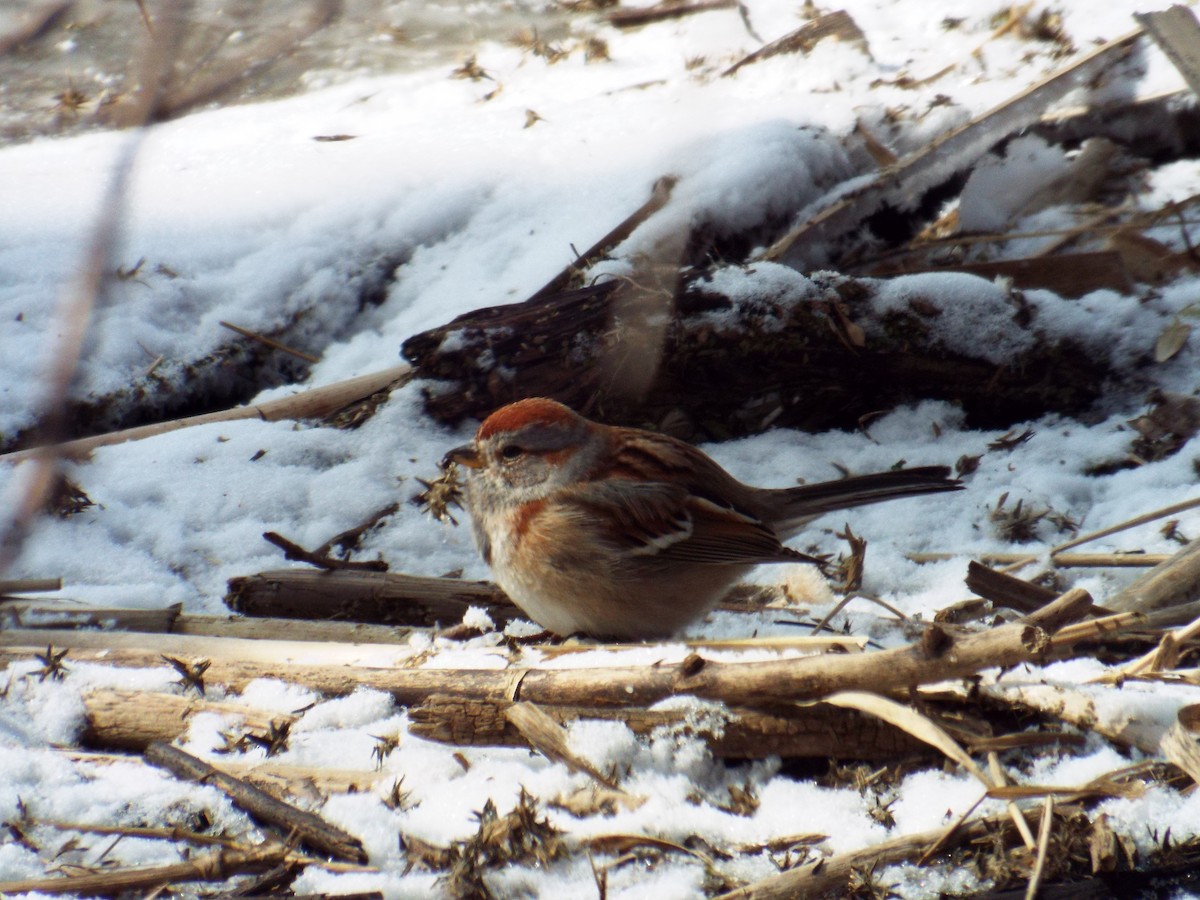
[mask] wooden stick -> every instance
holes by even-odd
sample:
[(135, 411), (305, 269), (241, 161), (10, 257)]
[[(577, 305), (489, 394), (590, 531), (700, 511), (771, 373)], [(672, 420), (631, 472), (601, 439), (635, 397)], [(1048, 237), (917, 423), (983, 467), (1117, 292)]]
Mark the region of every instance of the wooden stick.
[(1115, 611), (1138, 611), (1145, 612), (1179, 604), (1200, 600), (1200, 538), (1192, 541), (1167, 561), (1156, 566), (1138, 578), (1107, 601), (1106, 606)]
[(339, 618), (362, 622), (432, 626), (460, 621), (471, 606), (481, 607), (499, 626), (523, 615), (496, 586), (490, 583), (362, 571), (319, 572), (308, 569), (287, 569), (230, 579), (226, 602), (231, 609), (244, 615), (307, 619), (326, 619)]
[(507, 721), (528, 741), (529, 745), (552, 761), (562, 762), (572, 771), (581, 771), (609, 790), (625, 793), (612, 778), (599, 771), (592, 763), (572, 750), (563, 727), (536, 704), (524, 701), (509, 705), (504, 714)]
[[(663, 647), (683, 645), (692, 650), (751, 650), (766, 649), (779, 651), (794, 650), (813, 652), (827, 652), (831, 650), (850, 653), (861, 652), (868, 644), (870, 639), (866, 636), (844, 635), (800, 635), (729, 639), (705, 639), (678, 641), (666, 640), (661, 642)], [(533, 646), (543, 657), (550, 658), (600, 650), (616, 652), (642, 649), (644, 645), (572, 643), (568, 644), (538, 644)]]
[(664, 20), (683, 17), (689, 15), (714, 10), (733, 8), (737, 7), (737, 0), (691, 0), (691, 2), (673, 2), (667, 1), (654, 6), (641, 8), (623, 8), (610, 11), (605, 16), (609, 23), (619, 28), (632, 28)]
[[(1183, 512), (1200, 506), (1200, 497), (1192, 499), (1142, 514), (1111, 526), (1081, 535), (1050, 548), (1049, 554), (1052, 558), (1066, 550), (1153, 521)], [(1036, 561), (1041, 557), (1027, 554), (1014, 560), (1007, 568), (1014, 569)]]
[(1098, 679), (1106, 683), (1116, 682), (1132, 676), (1172, 669), (1177, 665), (1181, 645), (1196, 638), (1200, 633), (1200, 616), (1186, 626), (1163, 635), (1155, 649), (1107, 674)]
[[(1139, 552), (1121, 553), (1066, 553), (1049, 555), (1049, 564), (1057, 568), (1088, 568), (1109, 567), (1113, 568), (1152, 567), (1170, 558), (1170, 554), (1155, 554)], [(974, 557), (981, 562), (992, 564), (1006, 564), (1027, 560), (1035, 561), (1041, 557), (1031, 557), (1029, 553), (1011, 552), (980, 553)], [(906, 558), (917, 563), (937, 562), (960, 558), (968, 554), (945, 552), (906, 553)]]
[[(782, 706), (767, 710), (736, 708), (720, 715), (711, 732), (698, 729), (715, 756), (726, 758), (759, 759), (774, 755), (790, 758), (836, 756), (853, 746), (856, 759), (885, 759), (923, 751), (923, 745), (895, 727), (871, 717), (825, 705), (803, 707)], [(169, 693), (95, 689), (83, 695), (86, 727), (81, 740), (90, 747), (141, 751), (155, 741), (173, 741), (186, 732), (194, 715), (209, 713), (237, 717), (240, 728), (264, 732), (295, 721), (298, 716), (268, 712), (240, 704)], [(527, 742), (507, 718), (512, 701), (470, 700), (448, 695), (433, 695), (410, 709), (410, 732), (426, 739), (471, 746), (522, 746)], [(559, 725), (583, 718), (622, 721), (637, 735), (647, 735), (659, 730), (688, 727), (690, 713), (683, 711), (548, 705), (540, 708)], [(243, 764), (221, 762), (217, 767), (263, 786)], [(307, 778), (307, 770), (278, 776), (286, 780)], [(262, 782), (275, 779), (273, 772), (263, 769)]]
[[(1085, 627), (1094, 623), (1071, 624), (1092, 611), (1094, 607), (1090, 594), (1080, 588), (1073, 588), (1025, 616), (1024, 621), (1053, 632), (1052, 641), (1071, 641), (1063, 635), (1067, 628), (1078, 628)], [(1104, 621), (1098, 619), (1094, 622)]]
[(319, 358), (286, 345), (269, 337), (234, 324), (221, 320), (218, 324), (240, 335), (261, 343), (269, 348), (278, 350), (300, 359), (310, 364), (321, 362)]
[(7, 895), (30, 892), (53, 894), (117, 894), (121, 892), (155, 888), (179, 881), (218, 881), (243, 872), (260, 870), (279, 863), (287, 856), (288, 850), (282, 843), (270, 843), (251, 848), (221, 848), (180, 863), (135, 868), (102, 873), (54, 878), (0, 882), (0, 894)]
[(276, 532), (268, 531), (261, 535), (266, 541), (284, 551), (285, 558), (290, 560), (304, 562), (323, 570), (342, 570), (382, 572), (387, 570), (388, 564), (381, 560), (355, 561), (345, 560), (326, 555), (322, 556), (307, 550)]
[[(325, 418), (353, 403), (379, 392), (398, 388), (411, 377), (411, 367), (402, 364), (382, 371), (303, 391), (291, 396), (255, 404), (137, 427), (62, 443), (53, 447), (57, 453), (66, 458), (83, 458), (99, 447), (147, 438), (177, 430), (201, 425), (252, 418), (274, 421), (288, 419)], [(36, 447), (0, 455), (0, 462), (17, 462), (31, 458), (42, 449)]]
[[(71, 648), (71, 659), (87, 659), (86, 651), (95, 651), (97, 660), (103, 660), (105, 651), (119, 655), (124, 651), (134, 651), (127, 658), (144, 660), (141, 664), (156, 668), (164, 664), (164, 656), (192, 659), (208, 656), (217, 667), (224, 662), (242, 661), (263, 671), (265, 677), (269, 677), (270, 667), (302, 660), (307, 663), (334, 666), (390, 667), (402, 663), (411, 656), (412, 651), (396, 644), (349, 644), (338, 641), (300, 641), (124, 632), (97, 632), (46, 628), (42, 629), (0, 629), (0, 646), (39, 645), (43, 652), (49, 643), (57, 649)], [(216, 683), (221, 679), (209, 677)]]
[(294, 723), (300, 716), (284, 713), (271, 713), (241, 704), (205, 700), (195, 697), (156, 692), (98, 689), (83, 694), (86, 726), (81, 740), (87, 745), (100, 748), (142, 751), (156, 741), (171, 742), (186, 732), (193, 717), (204, 712), (238, 717), (243, 728), (267, 732), (273, 725), (277, 729)]
[[(238, 690), (255, 678), (268, 675), (300, 683), (327, 694), (348, 694), (360, 685), (390, 691), (402, 705), (416, 704), (434, 692), (489, 699), (523, 699), (541, 703), (571, 705), (648, 705), (675, 694), (687, 693), (736, 705), (759, 706), (773, 702), (817, 699), (839, 690), (887, 691), (969, 675), (990, 667), (1004, 667), (1045, 658), (1050, 651), (1063, 652), (1072, 642), (1094, 637), (1106, 628), (1128, 627), (1141, 619), (1134, 615), (1068, 634), (1065, 628), (1051, 636), (1035, 625), (1015, 623), (959, 637), (944, 632), (937, 641), (921, 641), (896, 649), (860, 654), (811, 656), (798, 659), (726, 663), (706, 660), (692, 653), (679, 664), (585, 669), (410, 669), (304, 665), (278, 661), (279, 655), (267, 665), (247, 658), (253, 646), (271, 642), (231, 642), (242, 646), (222, 650), (219, 640), (155, 636), (153, 651), (135, 646), (140, 636), (59, 632), (0, 631), (0, 660), (27, 657), (44, 651), (48, 640), (58, 648), (102, 647), (102, 651), (71, 650), (70, 662), (93, 660), (123, 665), (161, 665), (159, 642), (172, 641), (174, 655), (187, 655), (187, 641), (203, 640), (203, 655), (213, 658), (206, 679)], [(1078, 592), (1057, 622), (1084, 615), (1092, 602), (1085, 592)], [(342, 651), (347, 662), (354, 652), (367, 655), (370, 644)], [(310, 659), (323, 645), (305, 644), (302, 655)], [(115, 638), (129, 638), (122, 650), (112, 644)]]
[(367, 856), (359, 840), (326, 822), (318, 816), (277, 799), (240, 779), (223, 772), (202, 760), (163, 742), (155, 742), (145, 749), (144, 757), (147, 762), (166, 769), (181, 778), (214, 785), (224, 792), (239, 806), (260, 821), (280, 828), (284, 834), (296, 834), (303, 843), (314, 849), (351, 862), (366, 863)]
[(55, 592), (62, 589), (62, 578), (32, 579), (20, 579), (0, 580), (0, 595), (8, 595), (22, 593)]
[[(364, 644), (407, 645), (413, 632), (412, 628), (345, 621), (310, 621), (288, 618), (252, 618), (241, 616), (213, 616), (180, 614), (180, 603), (158, 610), (90, 607), (86, 605), (57, 601), (50, 603), (15, 599), (6, 603), (0, 613), (0, 620), (6, 627), (32, 629), (95, 628), (110, 630), (149, 632), (208, 637)], [(853, 639), (847, 639), (847, 646), (853, 646)]]
[(675, 176), (664, 176), (656, 181), (649, 200), (585, 251), (573, 262), (532, 295), (529, 299), (544, 297), (567, 289), (571, 282), (623, 241), (639, 226), (666, 205), (678, 180)]
[(1036, 900), (1045, 868), (1053, 820), (1054, 800), (1052, 796), (1047, 796), (1044, 803), (1036, 848), (1036, 856), (1034, 868), (1029, 881), (1024, 900)]
[(1007, 573), (996, 571), (973, 560), (969, 564), (965, 582), (968, 589), (994, 604), (1029, 614), (1054, 599), (1053, 591)]
[(179, 618), (182, 604), (175, 604), (157, 609), (100, 608), (58, 601), (50, 603), (22, 600), (14, 600), (4, 604), (0, 616), (6, 628), (90, 628), (145, 632), (170, 632)]
[[(1034, 850), (1037, 846), (1037, 842), (1029, 828), (1028, 824), (1015, 800), (1009, 800), (1006, 805), (1010, 816), (1027, 850)], [(998, 753), (990, 750), (987, 755), (989, 770), (996, 787), (1003, 787), (1009, 784), (1008, 776), (1000, 762)], [(988, 794), (994, 796), (993, 789), (989, 789)]]
[(177, 826), (167, 827), (143, 827), (76, 823), (38, 818), (35, 823), (39, 826), (51, 827), (57, 830), (104, 835), (115, 835), (168, 840), (174, 842), (185, 842), (211, 846), (215, 845), (233, 848), (242, 846), (239, 841), (232, 838), (210, 834), (203, 834), (183, 829)]
[(1193, 12), (1184, 6), (1177, 4), (1165, 10), (1147, 13), (1135, 13), (1134, 17), (1159, 46), (1186, 81), (1195, 95), (1200, 96), (1200, 27)]

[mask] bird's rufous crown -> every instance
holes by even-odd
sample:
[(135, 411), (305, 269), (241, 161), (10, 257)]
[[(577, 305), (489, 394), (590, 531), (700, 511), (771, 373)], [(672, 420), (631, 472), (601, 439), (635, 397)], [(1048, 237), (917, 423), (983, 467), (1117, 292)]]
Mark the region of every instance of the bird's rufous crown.
[(574, 422), (578, 417), (570, 408), (554, 400), (539, 397), (524, 399), (507, 405), (492, 413), (480, 426), (475, 437), (477, 441), (484, 441), (497, 434), (516, 431), (526, 427), (531, 424), (553, 425)]

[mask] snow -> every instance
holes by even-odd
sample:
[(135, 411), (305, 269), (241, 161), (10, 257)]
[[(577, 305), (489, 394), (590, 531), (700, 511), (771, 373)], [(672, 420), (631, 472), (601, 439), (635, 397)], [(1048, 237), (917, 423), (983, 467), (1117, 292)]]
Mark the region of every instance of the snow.
[[(719, 72), (758, 46), (735, 9), (720, 10), (623, 32), (578, 15), (572, 36), (602, 35), (613, 61), (587, 64), (579, 50), (553, 66), (508, 43), (480, 41), (475, 53), (491, 80), (452, 79), (446, 66), (359, 77), (288, 99), (201, 111), (151, 129), (139, 145), (113, 264), (134, 274), (110, 281), (93, 318), (76, 391), (89, 400), (182, 384), (230, 337), (221, 320), (264, 332), (300, 321), (289, 342), (321, 357), (307, 383), (266, 390), (260, 400), (394, 366), (403, 339), (471, 309), (524, 299), (647, 199), (660, 176), (678, 177), (670, 203), (631, 234), (595, 272), (623, 275), (640, 256), (656, 256), (691, 224), (737, 233), (811, 205), (863, 173), (847, 139), (860, 120), (902, 153), (1004, 100), (1059, 66), (1051, 45), (990, 36), (992, 11), (923, 0), (852, 0), (843, 6), (864, 32), (871, 56), (851, 44), (824, 41), (807, 56), (783, 55), (719, 79)], [(102, 449), (67, 470), (97, 505), (68, 519), (42, 518), (7, 577), (64, 577), (65, 595), (84, 603), (223, 615), (227, 579), (285, 565), (261, 534), (273, 530), (311, 548), (397, 501), (400, 509), (366, 537), (358, 558), (384, 557), (396, 572), (488, 578), (467, 528), (435, 523), (410, 501), (447, 449), (470, 438), (471, 422), (452, 430), (430, 422), (417, 383), (400, 389), (357, 431), (254, 419), (208, 425)], [(1035, 436), (1010, 450), (988, 449), (1001, 433), (970, 430), (953, 404), (929, 401), (889, 411), (859, 431), (810, 434), (779, 430), (704, 448), (738, 478), (768, 487), (886, 469), (982, 457), (962, 493), (861, 509), (814, 523), (797, 547), (838, 554), (845, 521), (870, 542), (863, 590), (924, 619), (966, 595), (962, 580), (971, 554), (1018, 549), (1036, 553), (1071, 536), (1046, 517), (1034, 545), (1010, 545), (988, 516), (1003, 496), (1098, 529), (1195, 494), (1197, 441), (1170, 457), (1098, 477), (1091, 470), (1127, 457), (1148, 386), (1189, 394), (1197, 390), (1194, 341), (1135, 385), (1115, 385), (1087, 424), (1052, 415), (1026, 424)], [(279, 763), (379, 771), (373, 791), (329, 796), (321, 814), (362, 838), (378, 873), (336, 874), (311, 866), (292, 887), (299, 892), (380, 890), (390, 897), (438, 896), (443, 886), (398, 848), (398, 833), (444, 846), (474, 835), (485, 799), (507, 813), (524, 788), (545, 805), (590, 785), (588, 777), (522, 749), (456, 749), (409, 735), (407, 711), (376, 690), (331, 699), (272, 678), (223, 699), (282, 714), (303, 710)], [(727, 847), (808, 832), (829, 835), (820, 852), (839, 853), (943, 825), (976, 802), (982, 787), (965, 773), (929, 768), (902, 778), (888, 827), (871, 818), (868, 796), (786, 772), (775, 759), (741, 766), (713, 760), (700, 738), (672, 729), (640, 739), (619, 722), (576, 722), (568, 730), (571, 747), (603, 772), (613, 767), (642, 805), (584, 818), (548, 804), (544, 814), (575, 839), (622, 832)], [(46, 365), (60, 340), (56, 301), (76, 273), (113, 165), (134, 136), (100, 131), (0, 148), (0, 434), (7, 440), (35, 424)], [(138, 764), (74, 761), (56, 748), (76, 741), (84, 725), (83, 693), (97, 688), (172, 691), (174, 671), (73, 663), (64, 681), (40, 680), (31, 661), (0, 671), (0, 822), (64, 820), (108, 824), (183, 824), (201, 812), (233, 834), (255, 834), (253, 823), (213, 788), (184, 784)], [(1195, 314), (1200, 278), (1188, 274), (1155, 291), (1100, 291), (1070, 302), (1043, 291), (1025, 291), (1035, 329), (1126, 364), (1148, 356), (1163, 326)], [(878, 281), (880, 310), (906, 310), (914, 296), (937, 302), (939, 339), (1004, 364), (1024, 347), (990, 338), (989, 323), (1015, 312), (1007, 285), (942, 273)], [(1024, 137), (972, 175), (959, 205), (964, 228), (1070, 221), (1074, 211), (1021, 221), (1021, 211), (1066, 165), (1063, 151)], [(755, 260), (716, 269), (710, 285), (735, 299), (736, 310), (705, 314), (717, 326), (737, 315), (773, 316), (771, 304), (819, 300), (819, 275)], [(1150, 828), (1169, 822), (1176, 841), (1200, 835), (1200, 799), (1156, 786), (1140, 797), (1102, 802), (1114, 828), (1150, 850)], [(505, 668), (507, 651), (487, 614), (474, 609), (463, 620), (484, 635), (460, 643), (417, 633), (395, 656), (429, 668)], [(656, 865), (622, 865), (609, 872), (609, 897), (693, 897), (707, 890), (704, 866), (685, 853), (667, 853)], [(499, 895), (588, 896), (596, 887), (584, 854), (552, 864), (493, 873)], [(1019, 777), (1024, 784), (1081, 784), (1130, 761), (1096, 738), (1077, 754), (1039, 760)], [(1056, 7), (1076, 48), (1128, 32), (1136, 4), (1065, 1)], [(1151, 95), (1183, 84), (1157, 51), (1150, 48), (1097, 88), (1102, 95)], [(1200, 699), (1198, 687), (1153, 685), (1095, 694), (1112, 720), (1150, 703), (1161, 717)], [(684, 658), (686, 645), (526, 656), (539, 667), (647, 665)], [(1200, 165), (1179, 160), (1150, 171), (1135, 202), (1144, 211), (1200, 192)], [(687, 630), (687, 638), (792, 635), (777, 617), (719, 613)], [(891, 647), (907, 640), (883, 609), (855, 600), (831, 622)], [(979, 885), (965, 874), (891, 867), (882, 874), (905, 897)], [(755, 577), (786, 584), (821, 618), (837, 601), (811, 574), (774, 567)], [(1155, 523), (1089, 544), (1087, 549), (1170, 553), (1178, 547)], [(753, 29), (770, 41), (800, 24), (789, 5), (757, 0), (746, 4)], [(0, 880), (42, 876), (48, 864), (21, 843), (0, 843)], [(1079, 684), (1105, 671), (1098, 664), (1021, 669), (1022, 681)], [(213, 757), (228, 716), (193, 719), (183, 747)], [(123, 839), (108, 857), (126, 864), (173, 859), (162, 842)], [(1129, 570), (1095, 570), (1076, 577), (1100, 602), (1135, 576)], [(725, 875), (748, 881), (777, 871), (767, 852), (720, 864)], [(0, 510), (22, 494), (29, 466), (0, 465)], [(748, 816), (722, 809), (731, 787), (750, 786), (759, 804)], [(360, 306), (364, 284), (395, 275), (376, 305)], [(398, 810), (380, 801), (400, 778), (411, 798)], [(952, 550), (956, 557), (918, 566), (906, 553)], [(1200, 535), (1200, 512), (1178, 516), (1182, 534)], [(774, 652), (720, 651), (712, 659), (775, 658)], [(1150, 233), (1182, 250), (1177, 222)], [(704, 703), (679, 701), (696, 720), (715, 715)], [(398, 737), (398, 747), (378, 760), (379, 737)], [(42, 847), (63, 839), (50, 827), (36, 828)], [(515, 622), (506, 635), (538, 630)], [(526, 129), (527, 108), (543, 118)]]

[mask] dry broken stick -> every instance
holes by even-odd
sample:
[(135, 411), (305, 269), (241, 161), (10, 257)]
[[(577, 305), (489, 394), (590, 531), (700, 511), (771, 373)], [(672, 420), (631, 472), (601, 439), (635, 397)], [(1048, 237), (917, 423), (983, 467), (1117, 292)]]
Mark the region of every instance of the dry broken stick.
[(54, 592), (62, 589), (62, 578), (56, 578), (40, 579), (34, 578), (28, 579), (14, 579), (0, 580), (0, 599), (10, 599), (11, 595), (25, 593)]
[(647, 202), (586, 250), (572, 263), (531, 296), (531, 300), (556, 294), (568, 289), (588, 269), (629, 236), (635, 229), (667, 204), (678, 178), (672, 176), (665, 176), (657, 180)]
[[(1094, 639), (1109, 629), (1134, 626), (1137, 615), (1115, 621), (1097, 620), (1086, 627), (1069, 626), (1051, 634), (1035, 624), (1014, 623), (971, 634), (955, 635), (939, 630), (939, 637), (886, 651), (758, 662), (715, 662), (693, 654), (676, 664), (575, 669), (395, 669), (341, 664), (322, 666), (244, 659), (246, 642), (239, 642), (235, 652), (222, 656), (212, 639), (203, 644), (203, 654), (213, 660), (205, 680), (239, 690), (255, 678), (267, 675), (300, 683), (327, 694), (343, 696), (362, 686), (390, 692), (403, 705), (413, 705), (436, 693), (479, 698), (525, 700), (548, 704), (577, 705), (645, 706), (678, 694), (691, 694), (737, 706), (762, 706), (777, 702), (816, 700), (840, 690), (865, 690), (880, 693), (971, 675), (985, 669), (1038, 661), (1068, 653), (1073, 643)], [(81, 662), (101, 659), (116, 665), (160, 666), (162, 647), (133, 647), (140, 635), (122, 636), (125, 649), (111, 646), (116, 635), (103, 634), (105, 649), (72, 649), (72, 661)], [(37, 654), (48, 637), (61, 647), (85, 647), (96, 642), (85, 633), (0, 632), (0, 661)], [(1085, 592), (1075, 591), (1067, 608), (1055, 606), (1055, 624), (1083, 618), (1093, 603)], [(171, 653), (187, 653), (187, 640), (173, 635)], [(351, 648), (361, 654), (370, 648)]]
[(348, 621), (311, 621), (307, 619), (189, 615), (180, 613), (181, 605), (177, 604), (159, 610), (91, 607), (74, 602), (46, 603), (20, 599), (6, 601), (0, 609), (0, 620), (6, 628), (27, 629), (95, 629), (119, 631), (136, 631), (201, 637), (379, 644), (406, 644), (411, 633), (410, 629)]
[(282, 713), (270, 713), (240, 704), (206, 700), (165, 693), (116, 690), (95, 690), (85, 693), (82, 699), (86, 723), (82, 738), (86, 745), (97, 748), (143, 751), (154, 742), (170, 742), (184, 735), (193, 716), (207, 713), (236, 718), (241, 731), (254, 730), (265, 733), (296, 721), (299, 716)]
[(361, 571), (318, 572), (297, 569), (275, 571), (230, 579), (226, 601), (231, 610), (247, 615), (305, 619), (342, 619), (360, 622), (430, 626), (460, 621), (471, 606), (481, 608), (500, 626), (523, 615), (492, 583)]
[(823, 39), (830, 37), (858, 45), (865, 51), (867, 46), (864, 34), (847, 12), (839, 10), (818, 16), (795, 30), (747, 55), (721, 73), (721, 77), (728, 77), (744, 67), (778, 55), (798, 52), (807, 53)]
[(1149, 612), (1200, 600), (1200, 538), (1192, 541), (1168, 560), (1145, 573), (1107, 601), (1106, 605), (1116, 611), (1132, 611)]
[[(332, 384), (301, 391), (294, 395), (260, 403), (127, 429), (66, 442), (55, 447), (55, 451), (67, 458), (82, 458), (98, 447), (143, 439), (185, 428), (221, 422), (255, 418), (271, 421), (290, 419), (323, 419), (354, 403), (380, 392), (393, 390), (409, 380), (412, 369), (407, 365), (400, 365), (382, 371), (356, 377)], [(36, 447), (0, 455), (0, 462), (15, 462), (30, 458), (40, 451)]]
[(155, 742), (145, 749), (144, 756), (147, 762), (166, 769), (181, 778), (214, 785), (224, 792), (239, 806), (258, 820), (278, 828), (286, 835), (295, 834), (302, 843), (315, 850), (352, 862), (363, 863), (367, 861), (366, 853), (358, 839), (331, 825), (318, 816), (277, 799), (245, 781), (223, 772), (202, 760), (163, 742)]
[(827, 895), (844, 895), (854, 874), (917, 858), (932, 844), (940, 842), (944, 851), (989, 836), (1006, 825), (1007, 815), (1002, 814), (976, 820), (968, 824), (896, 838), (861, 850), (848, 852), (807, 865), (798, 867), (718, 896), (716, 900), (790, 900), (797, 897), (818, 897)]
[(387, 563), (381, 560), (355, 561), (344, 560), (308, 551), (293, 542), (274, 532), (267, 532), (262, 535), (265, 540), (284, 551), (285, 557), (293, 561), (305, 562), (324, 570), (341, 570), (383, 572), (387, 570)]
[(282, 862), (288, 854), (288, 848), (281, 843), (273, 842), (250, 848), (223, 848), (196, 856), (184, 862), (57, 878), (0, 882), (0, 894), (7, 895), (30, 892), (49, 894), (112, 895), (133, 891), (150, 891), (175, 882), (204, 881), (221, 881), (234, 875), (269, 868)]
[(631, 28), (669, 19), (679, 18), (698, 13), (714, 10), (735, 8), (738, 4), (736, 0), (680, 0), (667, 0), (654, 6), (638, 8), (621, 8), (610, 11), (605, 16), (609, 23), (619, 28)]

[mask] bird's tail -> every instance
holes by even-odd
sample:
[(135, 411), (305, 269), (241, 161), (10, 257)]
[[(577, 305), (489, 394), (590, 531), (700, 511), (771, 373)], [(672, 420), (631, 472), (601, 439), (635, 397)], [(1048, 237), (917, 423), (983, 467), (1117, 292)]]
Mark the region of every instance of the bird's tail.
[(931, 466), (895, 470), (796, 487), (782, 492), (780, 513), (776, 521), (777, 530), (784, 533), (797, 529), (810, 520), (825, 513), (899, 498), (959, 490), (963, 488), (962, 482), (952, 477), (948, 467)]

